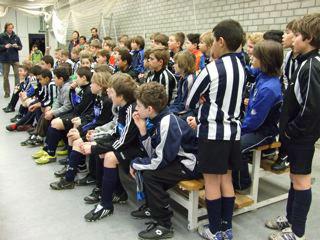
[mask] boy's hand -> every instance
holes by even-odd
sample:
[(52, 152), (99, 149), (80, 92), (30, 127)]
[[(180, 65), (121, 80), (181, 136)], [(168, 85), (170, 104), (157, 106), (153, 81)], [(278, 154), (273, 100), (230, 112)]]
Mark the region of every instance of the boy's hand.
[(200, 97), (199, 101), (200, 105), (204, 104), (206, 101), (205, 97), (203, 95), (201, 96)]
[(87, 142), (83, 143), (80, 145), (80, 148), (83, 154), (86, 155), (90, 155), (91, 153), (91, 144)]
[(187, 122), (189, 126), (193, 129), (196, 129), (197, 127), (197, 123), (195, 117), (190, 116), (188, 117), (187, 118)]
[(147, 131), (146, 130), (146, 120), (141, 118), (142, 117), (140, 117), (138, 112), (134, 112), (133, 115), (133, 119), (135, 123), (139, 130), (141, 136), (142, 136), (146, 135)]
[(76, 81), (72, 82), (70, 85), (70, 89), (76, 89), (74, 88), (78, 87), (78, 85)]
[(9, 43), (5, 45), (6, 50), (7, 49), (11, 47), (12, 45)]
[(51, 110), (50, 110), (46, 112), (45, 113), (45, 119), (48, 120), (52, 120), (54, 116)]
[(134, 169), (130, 166), (130, 174), (135, 180), (136, 175), (135, 177), (136, 173), (136, 170)]
[(80, 117), (76, 117), (72, 119), (71, 122), (73, 123), (74, 127), (75, 128), (79, 127), (81, 124), (81, 118)]
[(34, 104), (28, 107), (28, 111), (33, 112), (42, 105), (39, 106), (37, 102), (36, 104)]
[(70, 129), (67, 135), (67, 136), (70, 140), (74, 141), (80, 138), (80, 134), (78, 130), (75, 128), (71, 128), (73, 129)]

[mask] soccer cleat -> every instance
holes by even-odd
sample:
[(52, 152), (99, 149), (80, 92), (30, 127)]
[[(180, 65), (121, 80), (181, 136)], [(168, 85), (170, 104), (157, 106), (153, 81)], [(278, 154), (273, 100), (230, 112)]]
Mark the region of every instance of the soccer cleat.
[(131, 212), (131, 216), (137, 219), (140, 219), (151, 218), (151, 212), (150, 208), (149, 208), (144, 204), (141, 206), (136, 210)]
[(85, 203), (89, 204), (93, 204), (98, 203), (101, 199), (101, 192), (100, 188), (97, 188), (97, 187), (92, 190), (91, 194), (85, 197), (84, 198)]
[(52, 156), (47, 153), (45, 154), (47, 155), (44, 155), (39, 158), (35, 159), (35, 162), (38, 164), (45, 164), (53, 162), (57, 161), (56, 160), (56, 156)]
[(94, 178), (92, 178), (89, 174), (85, 177), (77, 180), (76, 183), (79, 186), (84, 186), (96, 184), (94, 183), (96, 182)]
[(57, 147), (64, 147), (65, 145), (64, 141), (62, 140), (61, 139), (58, 143)]
[(271, 165), (271, 169), (275, 171), (283, 171), (288, 168), (290, 164), (287, 160), (288, 160), (288, 156), (283, 156), (285, 157), (280, 157)]
[(268, 239), (271, 240), (304, 240), (306, 239), (305, 236), (304, 236), (300, 238), (295, 235), (292, 231), (291, 228), (287, 228), (280, 232), (272, 233), (269, 237)]
[(62, 149), (64, 150), (57, 150), (56, 152), (57, 156), (64, 156), (68, 155), (68, 150), (66, 149)]
[(63, 168), (54, 172), (54, 175), (57, 177), (64, 177), (65, 176), (67, 171), (67, 167), (65, 165)]
[(42, 149), (40, 149), (40, 150), (33, 154), (32, 157), (32, 158), (36, 159), (41, 157), (47, 154), (47, 152)]
[(90, 222), (98, 220), (100, 220), (105, 217), (109, 216), (113, 214), (113, 208), (111, 209), (104, 208), (101, 204), (99, 204), (95, 206), (96, 207), (84, 216), (85, 220)]
[(50, 184), (50, 187), (54, 190), (58, 190), (73, 189), (75, 185), (75, 183), (74, 182), (70, 182), (66, 181), (66, 179), (65, 178), (61, 178), (60, 181), (57, 181)]
[(6, 128), (8, 131), (13, 131), (17, 130), (17, 126), (14, 122), (13, 124), (7, 125)]
[(3, 111), (6, 113), (14, 112), (16, 110), (10, 106), (6, 106), (8, 107), (3, 108)]
[(59, 164), (63, 165), (67, 165), (68, 163), (68, 158), (62, 158), (64, 159), (60, 159), (58, 160)]
[(22, 117), (22, 115), (21, 114), (17, 114), (17, 115), (10, 119), (11, 124), (12, 123), (15, 123), (19, 121)]
[(39, 136), (34, 137), (36, 138), (30, 140), (28, 144), (30, 147), (35, 147), (44, 145), (43, 144), (43, 138)]
[(232, 229), (227, 229), (227, 230), (222, 232), (223, 240), (232, 240), (233, 238), (233, 234)]
[(223, 236), (221, 232), (218, 232), (214, 234), (210, 231), (209, 226), (207, 223), (206, 225), (202, 225), (198, 227), (198, 232), (201, 237), (208, 240), (223, 240)]
[(24, 131), (30, 130), (32, 127), (33, 129), (32, 125), (26, 124), (28, 125), (19, 125), (16, 130), (21, 132)]
[(123, 192), (119, 194), (117, 193), (113, 193), (112, 198), (112, 202), (115, 204), (125, 204), (128, 199), (128, 196), (126, 191), (123, 191)]
[(174, 232), (172, 227), (168, 228), (162, 226), (155, 222), (149, 222), (145, 224), (147, 225), (147, 229), (143, 231), (142, 231), (138, 234), (139, 238), (139, 239), (146, 240), (151, 240), (166, 239), (171, 238), (174, 236)]
[(290, 228), (291, 227), (286, 217), (284, 216), (279, 216), (273, 219), (268, 220), (265, 222), (265, 226), (268, 228), (281, 231), (284, 229)]

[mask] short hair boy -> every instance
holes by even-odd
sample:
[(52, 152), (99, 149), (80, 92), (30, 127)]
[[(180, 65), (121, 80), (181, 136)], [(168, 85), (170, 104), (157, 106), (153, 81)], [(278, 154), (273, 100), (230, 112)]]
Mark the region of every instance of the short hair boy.
[[(131, 215), (136, 218), (147, 218), (151, 216), (145, 214), (147, 207), (152, 218), (155, 222), (151, 229), (149, 226), (145, 231), (141, 231), (138, 236), (142, 239), (159, 239), (159, 232), (161, 232), (161, 239), (173, 237), (173, 230), (171, 220), (173, 213), (169, 206), (170, 206), (167, 189), (174, 186), (180, 181), (185, 180), (194, 179), (196, 175), (196, 158), (197, 150), (195, 134), (185, 121), (169, 112), (167, 105), (168, 98), (164, 86), (156, 82), (144, 83), (138, 88), (137, 95), (137, 102), (136, 111), (133, 115), (134, 121), (139, 130), (141, 143), (148, 153), (147, 157), (137, 157), (132, 160), (130, 166), (130, 173), (135, 179), (137, 171), (142, 174), (143, 178), (144, 192), (146, 195), (146, 203), (144, 207), (132, 212)], [(147, 122), (152, 123), (152, 128), (147, 128)]]
[(167, 65), (169, 60), (169, 53), (165, 47), (156, 47), (151, 49), (150, 53), (149, 62), (149, 67), (152, 71), (149, 72), (146, 82), (156, 81), (157, 82), (165, 86), (166, 92), (167, 90), (168, 100), (168, 104), (169, 104), (175, 99), (176, 95), (176, 87), (177, 89), (176, 79), (174, 75), (167, 69)]
[(205, 66), (205, 59), (204, 55), (199, 49), (200, 34), (195, 33), (191, 33), (187, 35), (186, 47), (188, 51), (195, 55), (196, 59), (196, 70), (202, 70)]
[(168, 45), (170, 52), (170, 57), (168, 65), (168, 69), (173, 73), (175, 74), (175, 71), (173, 67), (174, 63), (174, 55), (180, 51), (182, 51), (182, 49), (185, 39), (185, 35), (183, 32), (179, 32), (169, 36)]
[(119, 69), (115, 69), (122, 73), (126, 73), (130, 75), (133, 79), (137, 80), (138, 74), (133, 70), (132, 65), (132, 56), (127, 48), (120, 48), (119, 47), (118, 52), (116, 59), (116, 67)]
[(306, 239), (305, 234), (306, 221), (312, 198), (311, 187), (311, 180), (312, 164), (315, 148), (315, 142), (319, 139), (320, 133), (319, 127), (320, 121), (318, 117), (320, 113), (319, 108), (319, 98), (320, 90), (319, 86), (320, 78), (320, 57), (319, 53), (320, 43), (320, 13), (316, 13), (306, 15), (297, 21), (294, 25), (295, 38), (293, 44), (294, 52), (301, 54), (297, 59), (299, 66), (293, 75), (292, 84), (288, 88), (285, 96), (280, 119), (280, 136), (282, 136), (282, 143), (285, 147), (287, 151), (290, 164), (290, 170), (291, 186), (289, 192), (286, 209), (286, 217), (282, 217), (274, 220), (267, 221), (267, 227), (283, 230), (281, 226), (291, 227), (292, 231), (288, 231), (272, 234), (271, 238), (277, 240), (291, 239), (295, 240)]
[(160, 33), (158, 34), (156, 34), (153, 39), (154, 43), (154, 46), (159, 46), (157, 47), (161, 46), (160, 47), (162, 46), (166, 48), (168, 48), (168, 44), (169, 38), (167, 35)]
[[(240, 24), (233, 20), (224, 20), (219, 23), (213, 28), (214, 40), (212, 50), (216, 60), (208, 64), (201, 72), (197, 78), (191, 90), (187, 102), (187, 106), (194, 110), (199, 102), (200, 98), (204, 98), (200, 107), (197, 122), (199, 122), (197, 129), (197, 135), (199, 139), (199, 169), (203, 174), (205, 182), (206, 200), (209, 221), (209, 225), (201, 226), (198, 230), (200, 235), (207, 239), (215, 239), (219, 240), (224, 239), (223, 234), (226, 239), (232, 239), (232, 218), (235, 198), (232, 182), (231, 170), (238, 170), (241, 162), (240, 157), (240, 108), (242, 96), (242, 91), (245, 81), (245, 75), (244, 68), (236, 53), (242, 42), (243, 38), (243, 30)], [(186, 121), (190, 122), (193, 117), (189, 117)], [(232, 64), (226, 66), (227, 61)], [(232, 89), (227, 92), (226, 89)]]
[(144, 67), (143, 63), (144, 57), (144, 48), (145, 44), (144, 39), (142, 36), (136, 36), (132, 38), (131, 39), (131, 45), (132, 63), (132, 67), (134, 71), (138, 74), (145, 72), (144, 71)]

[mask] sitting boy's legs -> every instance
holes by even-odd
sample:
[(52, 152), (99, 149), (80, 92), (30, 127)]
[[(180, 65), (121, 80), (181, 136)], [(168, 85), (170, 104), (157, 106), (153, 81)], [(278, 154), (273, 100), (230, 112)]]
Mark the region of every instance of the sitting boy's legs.
[(186, 172), (182, 165), (178, 160), (173, 163), (165, 168), (157, 170), (144, 171), (143, 174), (144, 191), (147, 199), (146, 204), (150, 209), (154, 223), (152, 223), (152, 228), (148, 226), (147, 230), (143, 231), (138, 234), (141, 239), (159, 239), (161, 231), (161, 238), (168, 238), (173, 236), (173, 232), (171, 220), (173, 213), (170, 209), (170, 196), (166, 191), (174, 186), (180, 181), (193, 178)]

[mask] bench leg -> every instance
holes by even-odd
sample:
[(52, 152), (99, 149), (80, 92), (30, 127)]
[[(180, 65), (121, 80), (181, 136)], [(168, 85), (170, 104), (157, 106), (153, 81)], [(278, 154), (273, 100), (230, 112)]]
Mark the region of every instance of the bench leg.
[(197, 230), (198, 226), (198, 213), (199, 195), (199, 191), (195, 190), (189, 192), (189, 199), (187, 208), (188, 212), (188, 230), (193, 231)]
[(250, 190), (250, 194), (254, 202), (254, 204), (256, 204), (258, 200), (258, 191), (259, 181), (260, 175), (259, 177), (260, 171), (261, 155), (261, 151), (255, 150), (254, 152), (253, 150), (252, 168), (251, 179), (252, 177), (252, 184)]

